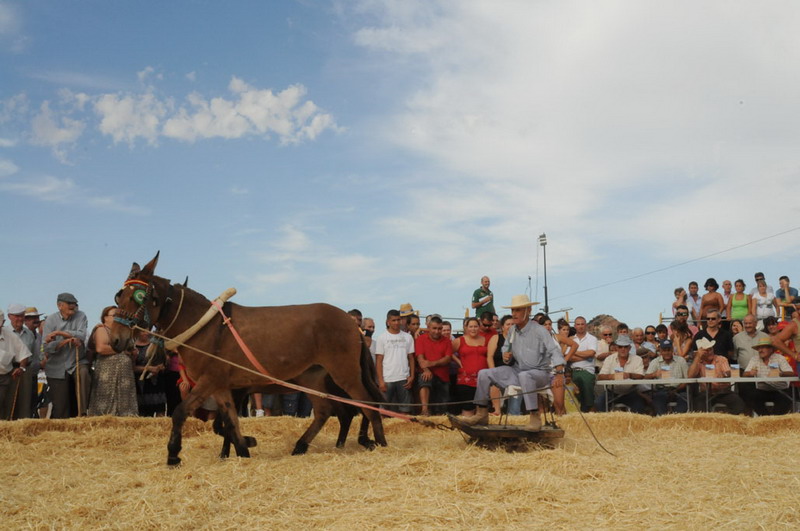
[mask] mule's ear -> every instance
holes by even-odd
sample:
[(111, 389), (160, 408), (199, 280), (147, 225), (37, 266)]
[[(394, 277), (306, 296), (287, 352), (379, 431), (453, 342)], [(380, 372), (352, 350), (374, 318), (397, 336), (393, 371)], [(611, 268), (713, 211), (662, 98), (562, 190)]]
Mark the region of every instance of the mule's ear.
[(157, 265), (160, 253), (160, 251), (158, 251), (154, 258), (147, 264), (146, 264), (142, 270), (142, 273), (149, 275), (153, 275), (155, 269)]
[(141, 269), (138, 263), (134, 262), (132, 265), (132, 267), (128, 277), (128, 281), (134, 278), (141, 270)]
[(188, 275), (187, 275), (183, 284), (184, 287), (188, 287)]

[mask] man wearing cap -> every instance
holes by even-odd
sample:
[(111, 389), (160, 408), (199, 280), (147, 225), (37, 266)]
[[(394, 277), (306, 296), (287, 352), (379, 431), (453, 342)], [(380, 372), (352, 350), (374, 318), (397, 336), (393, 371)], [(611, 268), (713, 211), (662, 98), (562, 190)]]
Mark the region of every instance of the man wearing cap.
[[(77, 299), (70, 293), (60, 293), (57, 298), (58, 311), (49, 315), (45, 322), (42, 335), (45, 370), (50, 391), (50, 399), (52, 403), (51, 418), (68, 418), (70, 414), (70, 405), (75, 394), (75, 384), (74, 377), (76, 369), (80, 370), (76, 358), (85, 358), (85, 345), (88, 323), (86, 315), (77, 309)], [(89, 405), (83, 402), (80, 407), (84, 409)]]
[[(794, 376), (794, 372), (784, 356), (776, 352), (770, 337), (763, 337), (754, 346), (759, 355), (752, 358), (745, 369), (743, 376), (765, 378), (773, 376), (788, 377)], [(758, 415), (785, 414), (791, 410), (791, 399), (780, 391), (789, 388), (789, 382), (757, 382), (755, 391), (751, 396), (751, 406)], [(771, 411), (766, 406), (766, 402), (772, 402), (774, 405)]]
[[(641, 357), (632, 352), (633, 341), (626, 335), (619, 335), (614, 342), (618, 350), (606, 358), (597, 377), (598, 380), (615, 380), (618, 373), (623, 380), (640, 379), (644, 378), (644, 365)], [(613, 393), (616, 402), (627, 405), (634, 413), (641, 413), (644, 409), (644, 403), (642, 398), (636, 391), (637, 385), (614, 385)], [(609, 391), (607, 386), (604, 395), (599, 396), (596, 402), (596, 409), (606, 411), (606, 395)]]
[[(726, 357), (716, 354), (713, 349), (715, 342), (704, 337), (696, 342), (697, 351), (688, 372), (688, 378), (730, 378), (731, 373), (730, 366)], [(700, 391), (706, 393), (709, 407), (718, 404), (724, 404), (729, 412), (736, 415), (743, 413), (745, 405), (742, 399), (736, 394), (732, 392), (732, 384), (727, 382), (713, 382), (709, 383), (700, 383)]]
[(27, 360), (25, 374), (20, 376), (16, 405), (13, 417), (15, 419), (31, 417), (35, 385), (38, 375), (38, 357), (35, 350), (36, 337), (24, 324), (26, 308), (23, 304), (14, 303), (9, 305), (7, 313), (12, 332), (18, 336), (32, 356)]
[(481, 315), (485, 312), (489, 312), (496, 313), (493, 303), (493, 294), (489, 288), (490, 286), (490, 280), (488, 276), (483, 276), (481, 279), (481, 286), (473, 292), (472, 301), (472, 308), (475, 309), (475, 316), (480, 319)]
[[(672, 342), (668, 339), (660, 342), (657, 350), (658, 356), (651, 361), (645, 375), (645, 379), (662, 379), (666, 378), (679, 379), (688, 378), (688, 366), (684, 358), (675, 355)], [(680, 413), (688, 412), (688, 403), (686, 391), (687, 383), (675, 385), (655, 385), (652, 396), (653, 406), (656, 416), (667, 414), (667, 404), (671, 402), (677, 403), (673, 412)]]
[[(26, 373), (31, 354), (21, 339), (14, 333), (3, 326), (5, 322), (5, 316), (0, 309), (0, 413), (3, 419), (9, 419), (13, 410), (15, 410), (19, 384)], [(19, 366), (14, 367), (15, 361)]]
[(537, 303), (530, 301), (527, 295), (517, 295), (512, 298), (511, 305), (503, 308), (510, 308), (515, 325), (510, 329), (509, 336), (502, 348), (504, 366), (479, 371), (474, 402), (478, 408), (475, 416), (459, 418), (468, 425), (488, 424), (488, 405), (490, 397), (490, 387), (494, 385), (502, 390), (512, 385), (521, 387), (526, 408), (530, 413), (530, 418), (526, 428), (535, 431), (541, 429), (541, 421), (538, 409), (538, 390), (542, 390), (551, 384), (552, 367), (555, 369), (555, 377), (552, 382), (553, 387), (564, 385), (564, 362), (563, 355), (546, 328), (531, 319), (531, 307)]

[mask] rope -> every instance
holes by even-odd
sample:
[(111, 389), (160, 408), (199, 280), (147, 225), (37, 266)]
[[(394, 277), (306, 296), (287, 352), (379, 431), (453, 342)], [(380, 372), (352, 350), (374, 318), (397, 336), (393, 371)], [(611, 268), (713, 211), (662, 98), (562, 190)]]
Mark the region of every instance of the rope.
[[(582, 420), (586, 426), (593, 438), (600, 448), (613, 457), (618, 457), (607, 449), (603, 445), (598, 439), (593, 431), (580, 408), (578, 408), (578, 412)], [(572, 398), (574, 402), (579, 403), (579, 402), (568, 386), (564, 386)]]
[(21, 381), (23, 377), (25, 377), (26, 373), (24, 371), (17, 380), (16, 388), (15, 388), (13, 400), (11, 409), (9, 417), (5, 420), (12, 420), (14, 416), (18, 395)]

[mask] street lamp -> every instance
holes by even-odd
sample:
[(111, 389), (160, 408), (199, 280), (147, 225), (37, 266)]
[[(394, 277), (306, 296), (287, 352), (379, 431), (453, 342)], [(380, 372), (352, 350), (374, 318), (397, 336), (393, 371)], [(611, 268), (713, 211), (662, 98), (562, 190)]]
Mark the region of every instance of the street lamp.
[(546, 247), (547, 243), (546, 234), (542, 233), (538, 239), (539, 243), (543, 249), (544, 265), (544, 299), (545, 297), (544, 312), (545, 314), (549, 314), (548, 293), (547, 283), (546, 264)]

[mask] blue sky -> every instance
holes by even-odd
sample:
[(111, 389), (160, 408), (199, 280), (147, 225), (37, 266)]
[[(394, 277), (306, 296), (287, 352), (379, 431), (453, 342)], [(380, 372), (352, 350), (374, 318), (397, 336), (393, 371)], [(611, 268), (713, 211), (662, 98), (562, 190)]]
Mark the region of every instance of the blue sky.
[[(569, 316), (609, 313), (633, 325), (652, 323), (671, 306), (673, 289), (692, 280), (745, 278), (751, 288), (754, 271), (764, 271), (773, 286), (782, 273), (797, 278), (797, 201), (800, 194), (799, 6), (792, 2), (472, 2), (468, 1), (216, 2), (0, 1), (0, 245), (0, 307), (16, 301), (51, 312), (58, 292), (73, 291), (93, 321), (117, 290), (134, 260), (144, 264), (160, 249), (159, 274), (177, 281), (189, 276), (191, 286), (210, 297), (233, 285), (241, 305), (279, 305), (322, 301), (377, 317), (407, 301), (425, 313), (461, 316), (482, 275), (489, 275), (499, 303), (527, 290), (528, 276), (542, 301), (540, 233), (546, 232), (550, 308), (573, 308)], [(786, 232), (791, 232), (705, 259), (604, 288), (585, 290)]]

